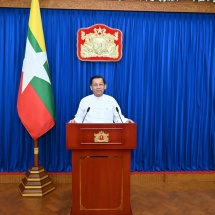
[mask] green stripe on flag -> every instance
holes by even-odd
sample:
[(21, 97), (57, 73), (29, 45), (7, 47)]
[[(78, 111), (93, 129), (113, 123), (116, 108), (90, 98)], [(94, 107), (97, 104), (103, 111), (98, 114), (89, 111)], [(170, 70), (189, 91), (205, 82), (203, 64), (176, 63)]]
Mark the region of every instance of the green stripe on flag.
[(35, 77), (31, 80), (31, 84), (42, 101), (47, 108), (54, 120), (55, 120), (55, 112), (53, 106), (54, 108), (54, 99), (52, 91), (52, 87), (51, 87), (50, 83), (47, 82), (39, 78)]
[(43, 65), (46, 71), (49, 78), (49, 80), (51, 80), (50, 75), (48, 62), (46, 61), (44, 65)]
[(42, 50), (39, 44), (33, 34), (29, 26), (28, 31), (28, 37), (29, 41), (34, 49), (36, 53), (37, 52), (42, 52)]

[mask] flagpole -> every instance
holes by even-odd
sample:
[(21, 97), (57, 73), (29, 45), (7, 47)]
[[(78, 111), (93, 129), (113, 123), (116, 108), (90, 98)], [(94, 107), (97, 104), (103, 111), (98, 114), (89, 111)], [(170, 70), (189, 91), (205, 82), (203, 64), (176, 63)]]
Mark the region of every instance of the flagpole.
[(38, 139), (35, 139), (34, 142), (34, 166), (37, 167), (39, 166), (39, 150)]
[[(55, 187), (43, 166), (39, 164), (39, 149), (38, 138), (40, 137), (52, 128), (55, 124), (55, 118), (54, 99), (49, 76), (49, 70), (44, 37), (43, 32), (42, 21), (40, 11), (39, 0), (31, 0), (30, 16), (28, 25), (30, 34), (29, 32), (27, 36), (25, 57), (23, 61), (23, 66), (18, 95), (17, 106), (19, 116), (23, 124), (31, 136), (34, 140), (34, 164), (29, 169), (19, 186), (19, 190), (22, 196), (42, 196), (50, 192), (55, 189)], [(40, 90), (38, 91), (39, 88), (44, 88), (45, 92)], [(31, 77), (31, 81), (29, 78), (25, 77)], [(30, 66), (31, 64), (35, 66)]]

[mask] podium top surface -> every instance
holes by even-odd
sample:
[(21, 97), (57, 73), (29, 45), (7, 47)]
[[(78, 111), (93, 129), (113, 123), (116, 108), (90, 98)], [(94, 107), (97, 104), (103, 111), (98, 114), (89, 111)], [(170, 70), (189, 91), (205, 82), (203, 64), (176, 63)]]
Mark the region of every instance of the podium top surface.
[(136, 123), (107, 123), (109, 124), (103, 123), (66, 123), (66, 148), (69, 149), (126, 149), (135, 149), (136, 147), (137, 127)]

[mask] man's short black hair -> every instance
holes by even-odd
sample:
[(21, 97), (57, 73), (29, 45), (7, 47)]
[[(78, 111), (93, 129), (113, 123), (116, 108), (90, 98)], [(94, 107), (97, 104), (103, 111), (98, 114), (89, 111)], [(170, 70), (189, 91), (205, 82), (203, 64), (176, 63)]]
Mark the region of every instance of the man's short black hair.
[(94, 75), (96, 76), (91, 77), (90, 81), (90, 85), (92, 85), (93, 79), (101, 78), (103, 81), (104, 85), (106, 85), (106, 81), (105, 78), (99, 75)]

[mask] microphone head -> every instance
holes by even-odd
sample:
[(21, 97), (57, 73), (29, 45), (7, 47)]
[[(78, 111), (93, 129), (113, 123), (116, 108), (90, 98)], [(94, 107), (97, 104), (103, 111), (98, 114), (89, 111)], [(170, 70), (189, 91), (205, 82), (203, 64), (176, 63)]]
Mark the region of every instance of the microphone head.
[(91, 107), (88, 107), (87, 112), (89, 112), (90, 108)]
[(116, 111), (119, 112), (118, 106), (117, 108), (116, 106)]

